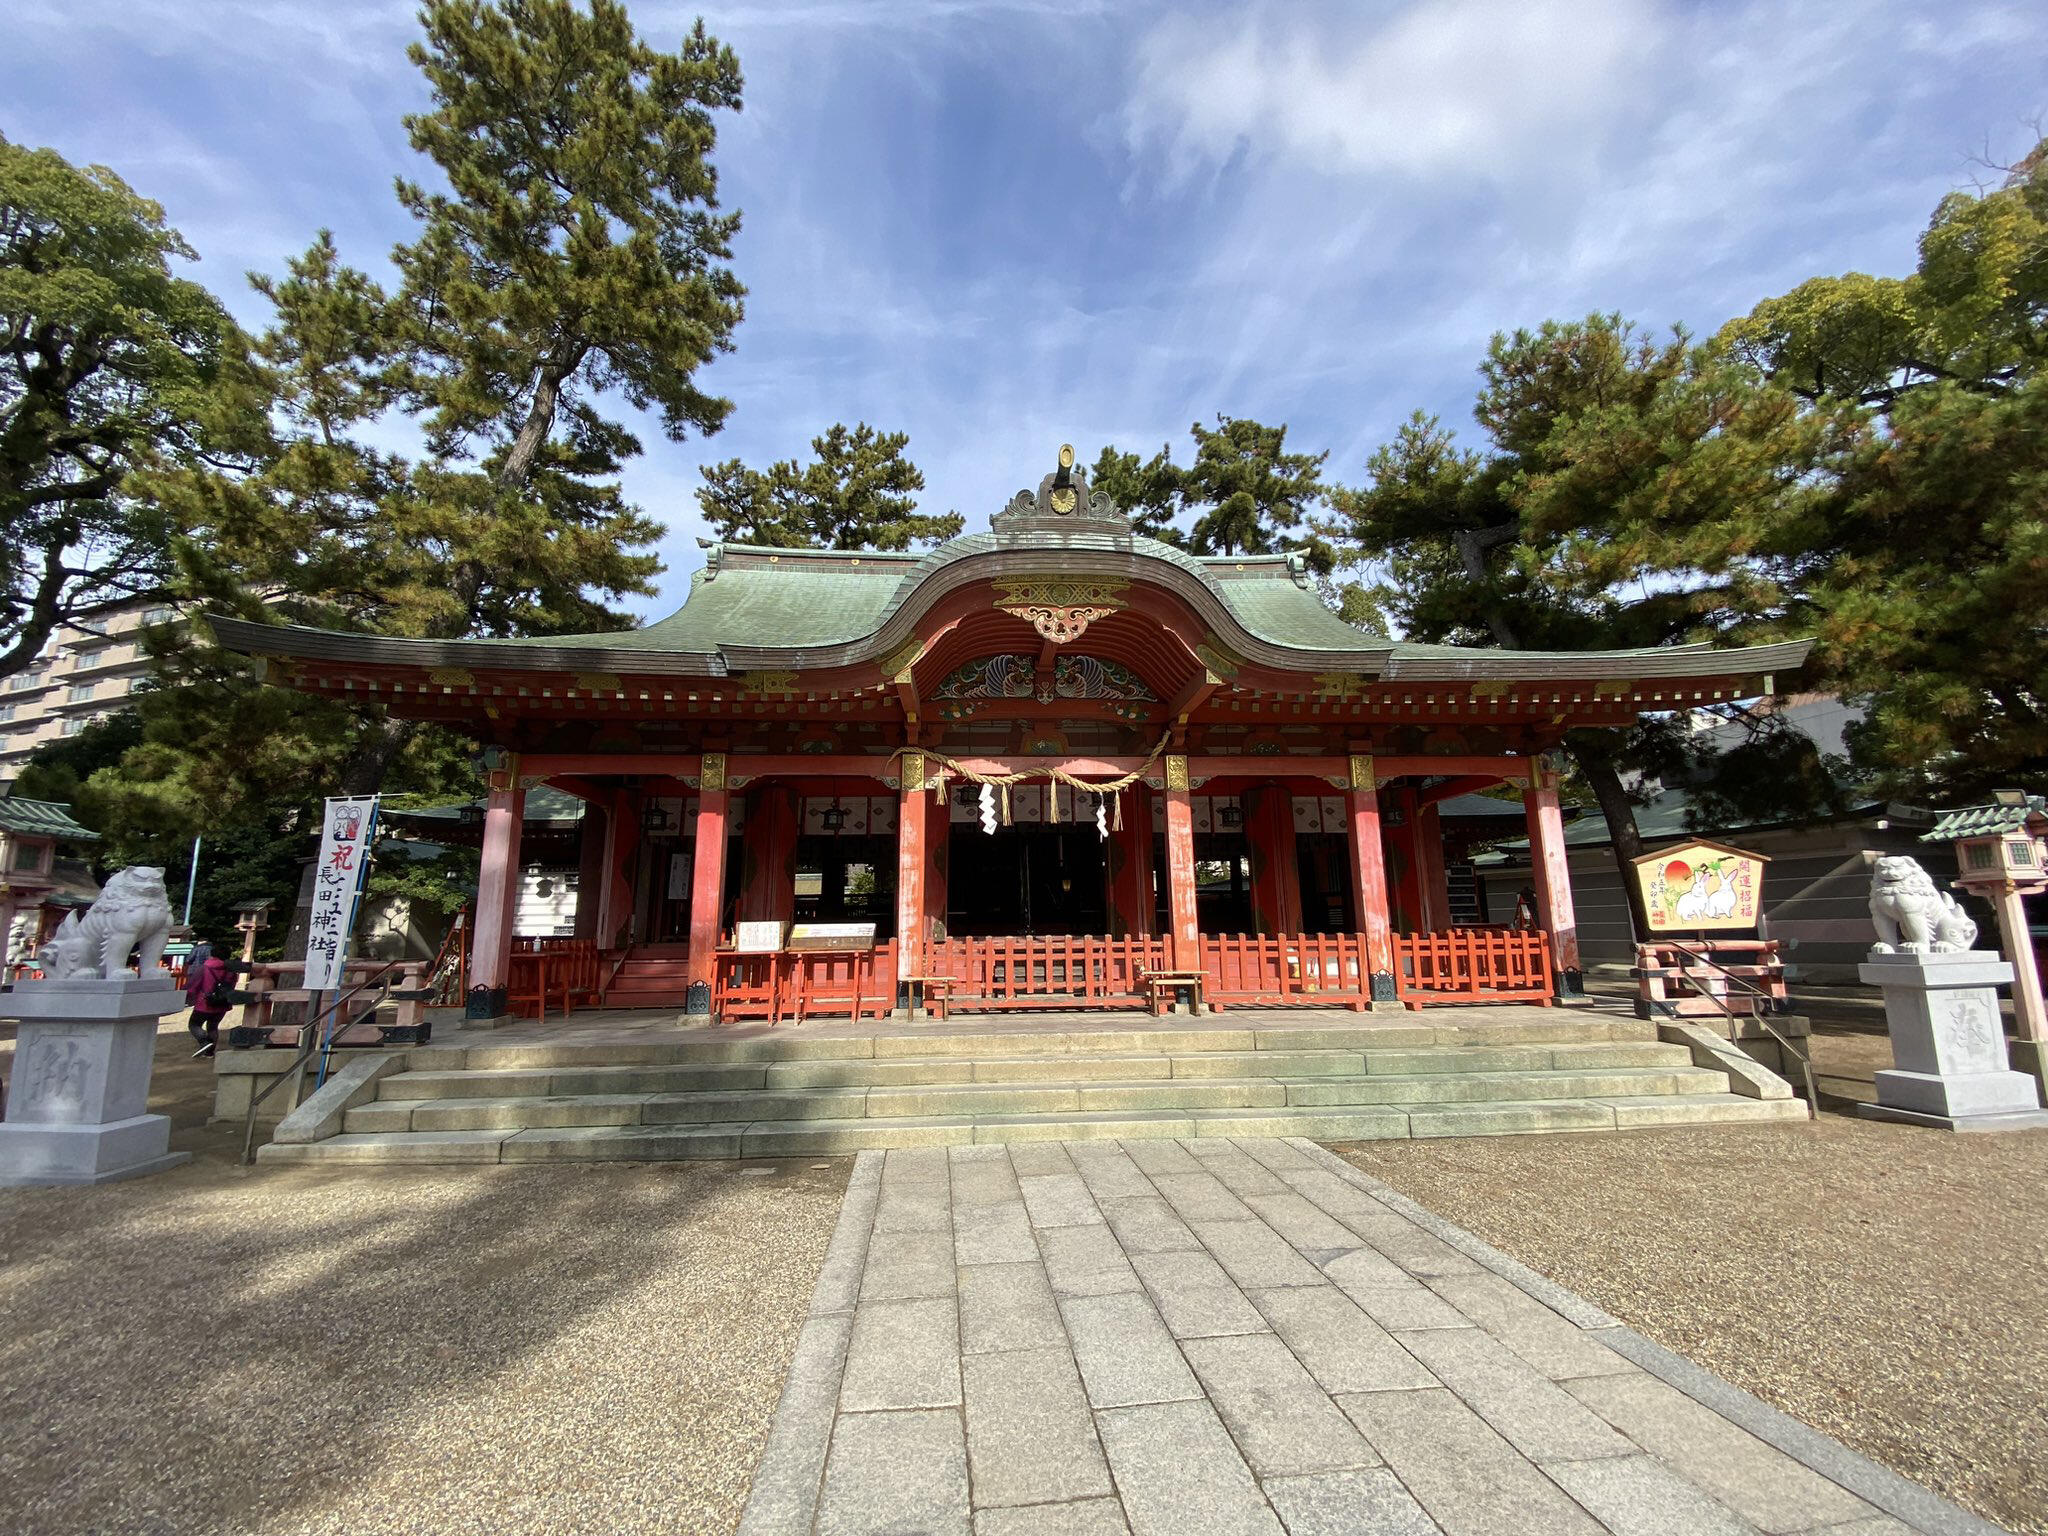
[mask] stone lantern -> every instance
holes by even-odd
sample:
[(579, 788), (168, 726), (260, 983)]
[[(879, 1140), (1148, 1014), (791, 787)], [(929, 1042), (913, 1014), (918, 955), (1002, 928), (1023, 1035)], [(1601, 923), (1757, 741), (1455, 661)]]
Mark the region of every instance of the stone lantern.
[(2002, 948), (2013, 969), (2012, 991), (2017, 1037), (2012, 1048), (2013, 1064), (2042, 1082), (2048, 1096), (2048, 1015), (2024, 904), (2025, 897), (2048, 890), (2048, 802), (2017, 790), (2000, 790), (1991, 803), (1943, 813), (1921, 842), (1952, 842), (1957, 862), (1956, 888), (1982, 897), (1997, 913)]

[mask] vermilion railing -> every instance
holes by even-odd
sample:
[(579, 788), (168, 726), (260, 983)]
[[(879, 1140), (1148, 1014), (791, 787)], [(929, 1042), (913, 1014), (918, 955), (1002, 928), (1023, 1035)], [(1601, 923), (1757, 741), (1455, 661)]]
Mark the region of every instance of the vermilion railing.
[(1207, 999), (1221, 1005), (1254, 1006), (1320, 1005), (1348, 1007), (1360, 1012), (1370, 1006), (1370, 974), (1365, 962), (1363, 937), (1355, 934), (1320, 934), (1312, 935), (1202, 935), (1198, 942), (1202, 969), (1207, 973)]
[(602, 959), (596, 940), (546, 936), (513, 938), (508, 971), (508, 1006), (517, 1014), (544, 1018), (551, 1000), (566, 1017), (578, 1000), (587, 1003), (596, 1000), (602, 985)]
[(921, 960), (921, 974), (953, 978), (951, 1006), (969, 1011), (1045, 1008), (1133, 1008), (1145, 1005), (1141, 974), (1168, 967), (1168, 945), (1164, 937), (1036, 936), (990, 936), (946, 939), (927, 944)]
[(1475, 926), (1448, 929), (1428, 934), (1393, 934), (1396, 993), (1411, 1007), (1452, 1003), (1529, 1002), (1547, 1005), (1553, 1000), (1553, 976), (1549, 935), (1538, 930)]
[(886, 939), (868, 950), (779, 952), (756, 954), (720, 952), (714, 966), (713, 1008), (720, 1020), (759, 1018), (774, 1021), (835, 1014), (851, 1018), (886, 1017), (896, 1005), (896, 942)]

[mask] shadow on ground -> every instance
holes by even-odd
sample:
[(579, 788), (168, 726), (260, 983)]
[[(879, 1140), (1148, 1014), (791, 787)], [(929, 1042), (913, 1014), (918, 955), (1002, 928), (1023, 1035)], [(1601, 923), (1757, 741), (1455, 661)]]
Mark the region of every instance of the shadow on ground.
[(0, 1477), (10, 1529), (23, 1532), (723, 1530), (735, 1522), (836, 1214), (848, 1162), (334, 1171), (239, 1168), (240, 1127), (204, 1126), (211, 1073), (167, 1027), (151, 1107), (174, 1115), (174, 1147), (195, 1152), (195, 1163), (151, 1179), (81, 1190), (0, 1190), (0, 1421)]

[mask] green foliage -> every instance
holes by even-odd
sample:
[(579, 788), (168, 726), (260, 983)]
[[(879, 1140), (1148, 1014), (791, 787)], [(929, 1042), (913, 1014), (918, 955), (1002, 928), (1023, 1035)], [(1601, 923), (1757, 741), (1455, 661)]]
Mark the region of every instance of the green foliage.
[(1270, 427), (1253, 420), (1219, 415), (1217, 427), (1190, 426), (1196, 447), (1193, 463), (1185, 469), (1173, 463), (1168, 445), (1149, 460), (1106, 446), (1098, 456), (1090, 484), (1109, 492), (1137, 530), (1203, 554), (1264, 554), (1295, 547), (1307, 548), (1312, 568), (1324, 574), (1336, 564), (1336, 551), (1307, 522), (1332, 491), (1321, 478), (1328, 454), (1289, 453), (1285, 449), (1286, 425)]
[(118, 763), (127, 751), (143, 742), (143, 726), (140, 712), (128, 707), (92, 721), (76, 734), (44, 743), (29, 756), (9, 793), (23, 798), (53, 801), (79, 808), (84, 788), (95, 772)]
[(97, 603), (158, 590), (170, 573), (168, 532), (159, 508), (134, 485), (141, 470), (234, 454), (243, 446), (216, 418), (211, 397), (218, 382), (236, 367), (237, 334), (225, 311), (201, 286), (173, 275), (170, 262), (194, 257), (156, 204), (140, 197), (106, 167), (75, 168), (50, 149), (26, 149), (0, 137), (0, 566), (0, 677), (23, 671), (58, 627)]
[[(1494, 337), (1484, 364), (1475, 415), (1487, 438), (1483, 449), (1465, 449), (1436, 419), (1418, 415), (1370, 458), (1365, 486), (1337, 494), (1338, 516), (1325, 525), (1357, 564), (1385, 573), (1391, 614), (1411, 639), (1537, 650), (1633, 649), (1712, 639), (1748, 640), (1795, 630), (1809, 617), (1803, 596), (1814, 565), (1805, 534), (1826, 504), (1828, 474), (1853, 440), (1853, 423), (1838, 411), (1808, 407), (1727, 352), (1693, 346), (1682, 333), (1654, 340), (1616, 315)], [(1644, 732), (1576, 731), (1564, 742), (1609, 823), (1618, 857), (1641, 851), (1625, 774), (1652, 761), (1655, 745)]]
[(906, 433), (881, 433), (863, 422), (850, 431), (841, 423), (812, 440), (815, 462), (778, 461), (765, 472), (753, 470), (736, 458), (701, 468), (706, 484), (696, 493), (708, 522), (721, 540), (785, 548), (901, 550), (954, 537), (964, 525), (958, 513), (919, 515), (912, 493), (924, 489), (924, 476), (905, 455), (909, 439)]
[(1873, 413), (1840, 466), (1835, 500), (1793, 529), (1815, 555), (1809, 596), (1818, 618), (1814, 681), (1865, 705), (1868, 718), (1851, 734), (1852, 755), (1890, 793), (1936, 799), (1969, 797), (2003, 784), (2048, 787), (2048, 500), (2048, 391), (2040, 365), (2048, 353), (2048, 141), (2043, 142), (1998, 186), (1945, 197), (1920, 241), (1917, 270), (1900, 280), (1850, 275), (1815, 279), (1724, 327), (1720, 342), (1828, 412), (1853, 402)]
[(402, 848), (386, 846), (381, 850), (366, 884), (370, 896), (403, 898), (415, 907), (427, 907), (447, 918), (474, 899), (479, 881), (479, 851), (465, 848), (440, 848), (422, 858)]

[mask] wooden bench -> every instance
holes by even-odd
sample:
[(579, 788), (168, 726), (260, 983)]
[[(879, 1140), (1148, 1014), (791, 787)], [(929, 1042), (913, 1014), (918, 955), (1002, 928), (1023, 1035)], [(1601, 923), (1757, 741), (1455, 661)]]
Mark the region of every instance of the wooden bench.
[(1149, 1010), (1155, 1016), (1173, 1010), (1180, 990), (1186, 989), (1189, 995), (1191, 1016), (1199, 1016), (1205, 1011), (1204, 991), (1207, 978), (1204, 971), (1168, 971), (1142, 971), (1140, 981), (1147, 991)]

